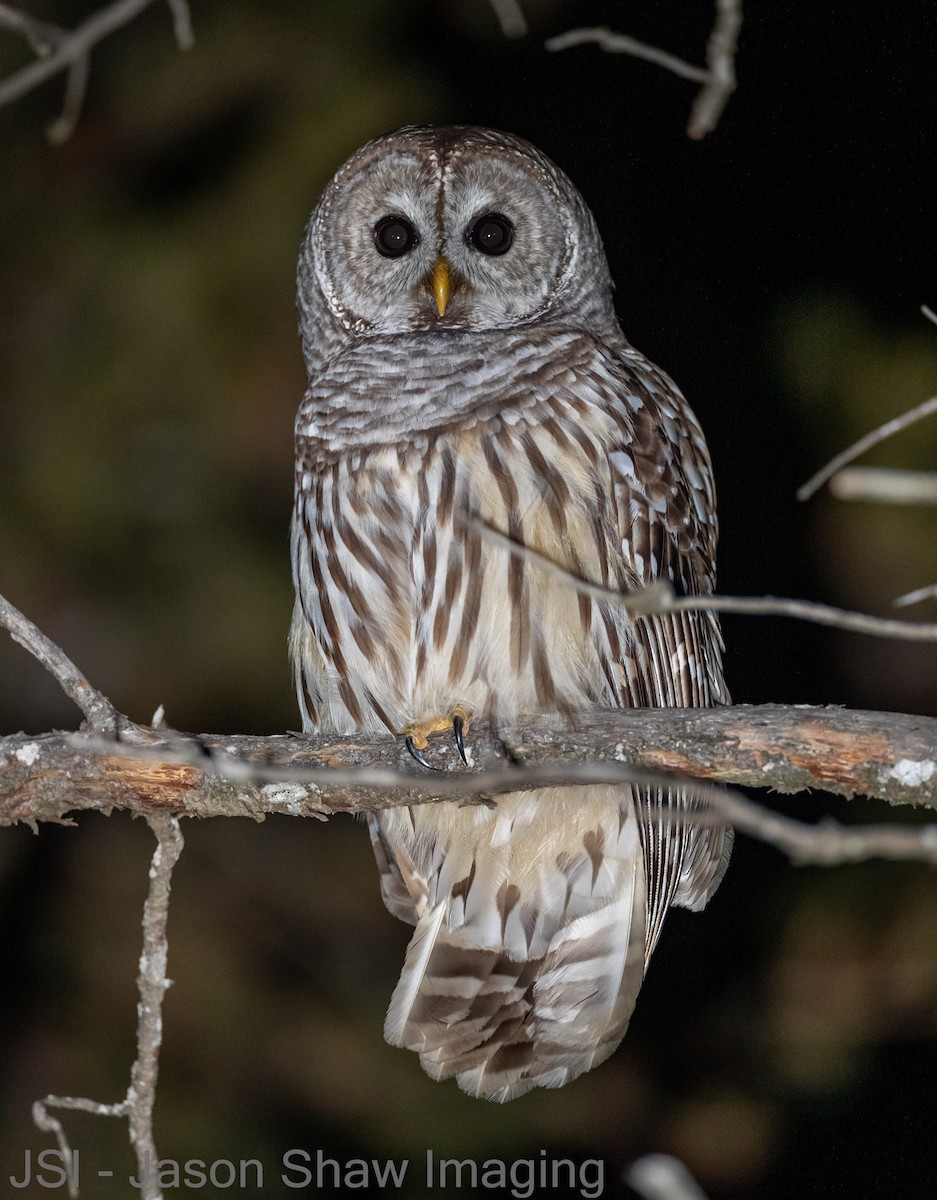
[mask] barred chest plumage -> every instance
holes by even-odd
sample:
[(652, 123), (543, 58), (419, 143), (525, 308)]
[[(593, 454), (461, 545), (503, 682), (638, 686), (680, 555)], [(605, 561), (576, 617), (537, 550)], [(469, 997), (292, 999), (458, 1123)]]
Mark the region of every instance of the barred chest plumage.
[(298, 602), (293, 636), (307, 642), (297, 660), (304, 665), (299, 691), (311, 726), (340, 731), (389, 729), (399, 733), (409, 722), (460, 704), (471, 712), (508, 718), (520, 713), (564, 711), (598, 703), (621, 704), (628, 685), (621, 668), (630, 623), (620, 610), (596, 604), (521, 559), (487, 543), (459, 521), (468, 513), (584, 577), (629, 587), (609, 511), (614, 489), (604, 443), (612, 437), (613, 421), (594, 407), (556, 399), (544, 404), (535, 421), (510, 415), (454, 426), (432, 437), (423, 450), (411, 446), (365, 448), (314, 471), (301, 466), (298, 477), (293, 542)]
[[(721, 679), (718, 629), (701, 639), (698, 621), (687, 620), (682, 637), (652, 618), (634, 624), (622, 607), (592, 601), (460, 524), (467, 513), (584, 578), (625, 591), (664, 576), (682, 590), (697, 591), (714, 569), (715, 507), (706, 446), (693, 414), (670, 380), (626, 343), (613, 349), (578, 331), (556, 330), (557, 356), (547, 361), (530, 354), (527, 339), (503, 332), (497, 356), (485, 357), (453, 336), (448, 354), (422, 353), (421, 338), (399, 343), (389, 379), (386, 346), (377, 354), (367, 339), (339, 358), (312, 384), (297, 418), (296, 501), (293, 520), (293, 568), (297, 599), (292, 633), (299, 701), (310, 728), (401, 732), (410, 722), (460, 704), (474, 713), (507, 719), (527, 712), (561, 713), (593, 705), (719, 703)], [(374, 405), (375, 379), (393, 402)]]

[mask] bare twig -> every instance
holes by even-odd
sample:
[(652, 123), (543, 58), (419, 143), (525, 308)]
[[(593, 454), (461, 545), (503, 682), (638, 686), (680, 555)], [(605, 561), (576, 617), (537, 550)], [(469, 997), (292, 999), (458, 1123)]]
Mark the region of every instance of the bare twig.
[(527, 32), (527, 23), (518, 0), (491, 0), (491, 3), (504, 35), (511, 38), (523, 37)]
[(612, 53), (624, 53), (653, 63), (685, 79), (705, 84), (710, 83), (710, 75), (707, 70), (690, 63), (657, 47), (652, 46), (627, 35), (614, 32), (606, 27), (583, 27), (555, 36), (546, 42), (546, 48), (554, 52), (589, 43), (597, 44), (602, 50)]
[(41, 58), (48, 57), (67, 34), (60, 26), (42, 20), (5, 4), (0, 4), (0, 28), (25, 37), (35, 54)]
[(179, 48), (183, 50), (190, 50), (194, 45), (194, 37), (188, 0), (167, 0), (173, 19), (174, 34)]
[(130, 1140), (136, 1154), (141, 1200), (162, 1200), (162, 1193), (154, 1171), (158, 1160), (153, 1137), (152, 1118), (162, 1033), (162, 1002), (170, 982), (165, 975), (168, 955), (167, 924), (171, 874), (184, 846), (178, 819), (163, 812), (146, 816), (157, 841), (149, 872), (150, 884), (143, 915), (143, 944), (137, 981), (138, 997), (137, 1055), (131, 1070), (131, 1080), (124, 1101), (106, 1105), (83, 1097), (48, 1096), (33, 1104), (33, 1119), (39, 1130), (54, 1133), (61, 1156), (71, 1200), (78, 1200), (78, 1182), (69, 1141), (60, 1121), (47, 1110), (54, 1108), (128, 1119)]
[[(35, 19), (6, 5), (0, 6), (0, 25), (26, 37), (39, 57), (37, 61), (15, 73), (0, 83), (0, 107), (13, 102), (63, 70), (68, 72), (65, 101), (61, 117), (49, 127), (49, 137), (61, 142), (73, 131), (85, 90), (91, 49), (108, 35), (131, 21), (151, 4), (154, 0), (116, 0), (112, 4), (94, 13), (73, 31), (67, 31)], [(173, 19), (176, 38), (181, 49), (189, 49), (193, 42), (190, 16), (187, 0), (167, 0)]]
[(895, 607), (904, 607), (913, 605), (930, 598), (937, 598), (937, 584), (933, 584), (915, 590), (905, 594), (895, 599), (893, 603)]
[(698, 141), (715, 128), (730, 97), (736, 86), (735, 63), (738, 36), (742, 22), (741, 0), (716, 0), (716, 21), (707, 46), (707, 63), (709, 70), (709, 80), (698, 94), (694, 102), (687, 131), (688, 137)]
[[(36, 55), (42, 60), (48, 59), (55, 51), (67, 42), (70, 36), (69, 31), (57, 25), (43, 21), (6, 5), (0, 5), (0, 26), (25, 37)], [(86, 90), (90, 63), (90, 54), (84, 53), (67, 67), (65, 91), (62, 114), (47, 127), (47, 135), (52, 142), (61, 143), (71, 135), (78, 118)]]
[(92, 685), (61, 649), (5, 598), (0, 595), (0, 625), (6, 628), (14, 639), (30, 653), (52, 674), (66, 694), (72, 699), (85, 715), (93, 729), (100, 731), (113, 730), (119, 717), (118, 712), (107, 698)]
[(937, 395), (878, 427), (865, 435), (845, 450), (838, 454), (796, 491), (796, 495), (799, 500), (804, 501), (810, 498), (820, 487), (843, 467), (873, 446), (890, 437), (925, 417), (937, 412)]
[(68, 1138), (60, 1121), (47, 1110), (54, 1108), (75, 1111), (81, 1111), (101, 1116), (122, 1117), (126, 1115), (126, 1100), (116, 1104), (101, 1104), (82, 1097), (64, 1097), (50, 1095), (32, 1104), (32, 1119), (40, 1131), (52, 1133), (56, 1139), (63, 1168), (66, 1175), (66, 1183), (70, 1200), (77, 1200), (79, 1193), (79, 1184), (76, 1159), (72, 1151)]
[(77, 124), (86, 93), (90, 69), (90, 55), (86, 54), (76, 59), (67, 70), (62, 110), (58, 118), (46, 127), (47, 138), (55, 144), (60, 144), (69, 139)]
[(852, 466), (838, 471), (829, 480), (829, 492), (838, 499), (849, 501), (864, 501), (893, 504), (937, 504), (937, 473), (893, 468)]
[(131, 1071), (131, 1081), (126, 1100), (130, 1139), (136, 1153), (142, 1200), (161, 1200), (161, 1193), (154, 1172), (158, 1160), (153, 1139), (152, 1116), (155, 1099), (162, 1034), (162, 1006), (165, 993), (171, 983), (166, 976), (168, 952), (167, 926), (172, 872), (184, 846), (178, 819), (167, 814), (153, 814), (147, 818), (157, 840), (149, 872), (150, 884), (143, 915), (143, 947), (139, 963), (138, 994), (137, 1056)]
[(632, 1163), (623, 1174), (624, 1181), (645, 1200), (707, 1200), (706, 1196), (683, 1163), (674, 1157), (662, 1154), (646, 1155)]
[(592, 598), (617, 604), (633, 612), (645, 614), (704, 610), (738, 614), (782, 616), (858, 633), (903, 640), (937, 641), (937, 623), (910, 622), (855, 613), (820, 603), (771, 597), (732, 597), (717, 595), (677, 596), (667, 581), (659, 580), (639, 591), (626, 593), (582, 579), (540, 552), (518, 542), (475, 517), (457, 513), (456, 520), (485, 540), (531, 563), (551, 575), (565, 581), (577, 591)]
[(702, 68), (659, 48), (602, 27), (575, 29), (549, 39), (545, 47), (551, 51), (561, 51), (581, 44), (594, 43), (607, 52), (624, 53), (653, 63), (683, 78), (703, 85), (694, 102), (687, 131), (689, 137), (698, 140), (714, 129), (736, 84), (735, 63), (738, 36), (742, 21), (742, 0), (716, 0), (716, 20), (707, 45), (707, 68)]

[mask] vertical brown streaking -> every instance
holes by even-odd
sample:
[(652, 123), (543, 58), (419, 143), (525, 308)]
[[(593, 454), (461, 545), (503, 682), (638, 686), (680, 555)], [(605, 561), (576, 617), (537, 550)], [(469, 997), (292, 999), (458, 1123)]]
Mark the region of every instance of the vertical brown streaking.
[(456, 598), (460, 590), (462, 581), (464, 547), (461, 537), (453, 536), (447, 560), (444, 593), (436, 612), (433, 635), (435, 648), (441, 649), (445, 641), (448, 630), (450, 617), (454, 607)]
[(435, 530), (428, 526), (424, 526), (422, 545), (422, 561), (424, 577), (421, 600), (423, 612), (431, 609), (435, 585), (437, 550)]
[(456, 485), (456, 471), (454, 454), (451, 447), (446, 446), (440, 451), (441, 463), (441, 478), (436, 517), (437, 528), (446, 527), (451, 524), (454, 505)]
[(366, 699), (371, 708), (391, 734), (397, 735), (399, 731), (390, 719), (382, 705), (378, 702), (372, 691), (368, 690), (366, 693)]
[[(508, 598), (510, 613), (510, 638), (512, 666), (519, 675), (525, 669), (529, 654), (530, 620), (524, 561), (517, 555), (510, 555), (507, 568), (508, 582)], [(524, 543), (523, 525), (519, 508), (518, 491), (514, 480), (505, 467), (501, 452), (506, 437), (503, 432), (497, 439), (487, 437), (483, 441), (483, 450), (489, 469), (498, 485), (505, 511), (508, 537), (520, 543)]]
[(298, 672), (303, 704), (305, 709), (305, 713), (309, 722), (308, 728), (315, 730), (318, 726), (318, 715), (316, 703), (313, 700), (306, 673), (306, 665), (304, 662), (300, 667)]
[(534, 682), (540, 706), (547, 709), (553, 708), (556, 700), (556, 691), (549, 663), (549, 655), (539, 630), (533, 638), (532, 664)]
[(545, 489), (544, 499), (557, 533), (562, 537), (567, 533), (566, 511), (570, 501), (570, 494), (568, 486), (562, 476), (544, 457), (540, 449), (529, 432), (525, 432), (521, 439), (521, 445), (530, 463), (534, 476)]
[(464, 675), (469, 653), (478, 623), (484, 586), (484, 571), (485, 567), (480, 538), (476, 534), (466, 531), (464, 539), (466, 588), (462, 608), (462, 620), (450, 665), (449, 680), (454, 683)]
[(357, 697), (347, 677), (342, 677), (339, 681), (338, 687), (340, 696), (352, 720), (360, 725), (363, 720), (363, 714)]

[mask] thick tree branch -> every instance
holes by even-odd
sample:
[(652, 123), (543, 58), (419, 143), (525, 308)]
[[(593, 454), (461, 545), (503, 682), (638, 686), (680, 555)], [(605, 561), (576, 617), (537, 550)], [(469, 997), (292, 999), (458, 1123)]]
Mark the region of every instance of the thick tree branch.
[(720, 782), (790, 793), (816, 787), (847, 796), (862, 794), (892, 802), (937, 808), (937, 719), (827, 708), (737, 707), (714, 709), (641, 709), (577, 714), (574, 727), (558, 730), (537, 717), (496, 731), (473, 725), (469, 748), (475, 768), (464, 770), (446, 740), (436, 739), (427, 752), (438, 773), (412, 767), (399, 739), (354, 737), (317, 739), (294, 735), (251, 738), (201, 735), (195, 738), (129, 725), (130, 743), (77, 734), (14, 735), (0, 740), (0, 824), (62, 820), (75, 811), (124, 809), (145, 816), (160, 812), (192, 817), (288, 815), (317, 817), (453, 798), (468, 802), (490, 802), (501, 793), (551, 785), (631, 782), (666, 785), (691, 778), (720, 817), (803, 861), (834, 862), (875, 855), (937, 861), (937, 844), (931, 830), (875, 828), (860, 831), (803, 826), (709, 786)]
[[(448, 799), (486, 803), (499, 794), (552, 785), (641, 783), (665, 788), (690, 779), (716, 815), (804, 860), (831, 862), (876, 855), (937, 861), (931, 830), (811, 830), (711, 786), (717, 782), (792, 791), (821, 787), (847, 795), (859, 793), (893, 802), (937, 806), (937, 721), (891, 714), (852, 713), (837, 709), (763, 708), (597, 710), (576, 715), (560, 730), (541, 716), (498, 730), (473, 727), (472, 770), (425, 770), (405, 761), (399, 739), (354, 737), (315, 740), (294, 735), (263, 738), (192, 736), (135, 724), (117, 713), (55, 645), (5, 601), (0, 618), (90, 715), (92, 734), (19, 735), (0, 740), (0, 824), (63, 820), (75, 810), (125, 808), (138, 813), (197, 816), (289, 814), (318, 816)], [(637, 597), (610, 597), (630, 605), (644, 606), (652, 589)], [(429, 763), (448, 750), (436, 743)], [(509, 541), (511, 553), (533, 553)], [(438, 764), (451, 768), (451, 753)]]

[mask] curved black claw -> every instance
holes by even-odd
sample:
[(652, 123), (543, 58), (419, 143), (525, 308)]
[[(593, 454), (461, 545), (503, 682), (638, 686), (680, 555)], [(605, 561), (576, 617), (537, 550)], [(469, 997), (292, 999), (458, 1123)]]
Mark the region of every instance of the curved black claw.
[(464, 722), (463, 716), (458, 715), (453, 716), (453, 727), (454, 735), (458, 751), (463, 762), (467, 767), (469, 764), (466, 755), (463, 736)]
[(413, 740), (413, 737), (408, 735), (405, 739), (405, 744), (408, 751), (412, 758), (422, 766), (427, 769), (434, 770), (438, 769), (427, 761), (416, 747)]

